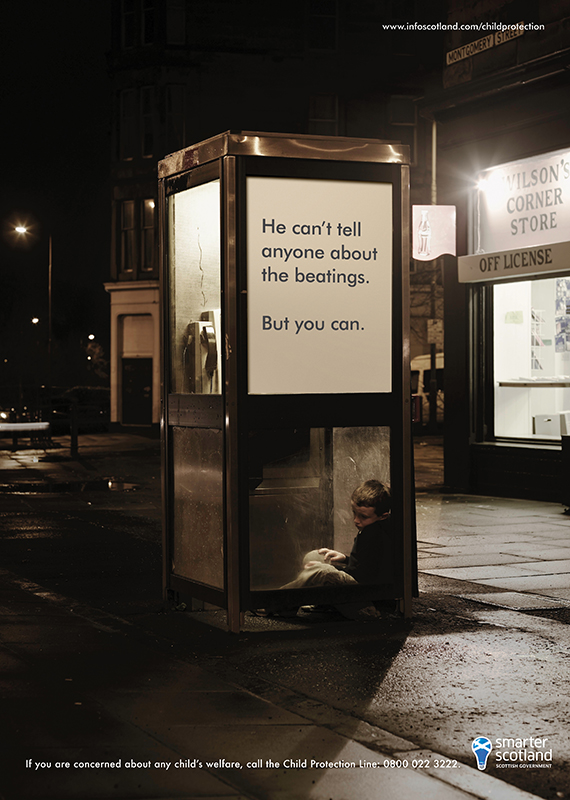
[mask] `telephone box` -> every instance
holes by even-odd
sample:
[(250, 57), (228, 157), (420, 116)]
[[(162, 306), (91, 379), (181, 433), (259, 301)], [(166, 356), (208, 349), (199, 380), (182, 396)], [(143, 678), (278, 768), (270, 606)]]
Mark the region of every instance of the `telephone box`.
[[(409, 194), (408, 148), (397, 143), (374, 140), (249, 132), (227, 132), (166, 157), (159, 165), (163, 318), (163, 410), (164, 584), (166, 597), (179, 602), (194, 599), (226, 609), (229, 631), (239, 631), (247, 609), (385, 599), (394, 600), (403, 616), (411, 613), (411, 597), (417, 593), (408, 336)], [(325, 547), (349, 554), (355, 537), (350, 498), (355, 486), (371, 478), (391, 486), (394, 540), (379, 579), (367, 584), (292, 587), (307, 552)]]

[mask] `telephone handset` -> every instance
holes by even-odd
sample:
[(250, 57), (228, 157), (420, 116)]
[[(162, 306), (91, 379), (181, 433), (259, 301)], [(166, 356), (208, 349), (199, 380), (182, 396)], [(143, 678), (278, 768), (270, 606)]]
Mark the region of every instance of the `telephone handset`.
[(185, 345), (183, 351), (184, 366), (187, 383), (187, 390), (191, 393), (219, 393), (220, 377), (219, 351), (218, 344), (219, 338), (220, 310), (202, 311), (199, 320), (190, 322), (187, 327)]
[(215, 370), (217, 369), (217, 353), (216, 332), (213, 324), (207, 324), (202, 327), (200, 335), (200, 340), (203, 347), (206, 351), (206, 357), (204, 365), (204, 369), (206, 373), (211, 379)]

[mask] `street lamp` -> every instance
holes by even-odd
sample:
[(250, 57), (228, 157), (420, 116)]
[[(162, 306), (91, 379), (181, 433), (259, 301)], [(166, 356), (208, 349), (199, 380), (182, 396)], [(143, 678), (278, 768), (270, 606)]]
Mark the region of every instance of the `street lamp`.
[[(52, 238), (50, 234), (48, 241), (48, 334), (47, 357), (47, 377), (48, 399), (48, 415), (51, 420), (52, 371)], [(26, 236), (29, 232), (28, 226), (22, 225), (17, 225), (14, 229), (17, 234), (21, 236)], [(39, 323), (39, 318), (35, 318), (31, 321), (35, 324)]]

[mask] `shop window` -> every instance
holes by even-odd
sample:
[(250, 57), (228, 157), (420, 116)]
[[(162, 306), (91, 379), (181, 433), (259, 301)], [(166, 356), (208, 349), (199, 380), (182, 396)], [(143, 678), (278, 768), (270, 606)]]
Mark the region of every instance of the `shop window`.
[(536, 439), (558, 439), (564, 434), (570, 433), (570, 277), (555, 277), (496, 285), (493, 290), (494, 338), (495, 432), (496, 437)]

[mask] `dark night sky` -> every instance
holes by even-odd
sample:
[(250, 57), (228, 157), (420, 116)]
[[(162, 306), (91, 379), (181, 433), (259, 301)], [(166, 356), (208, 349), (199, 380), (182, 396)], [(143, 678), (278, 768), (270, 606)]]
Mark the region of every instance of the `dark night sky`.
[[(0, 211), (3, 233), (0, 249), (1, 290), (0, 297), (0, 327), (3, 349), (16, 339), (23, 319), (44, 314), (47, 303), (47, 257), (49, 233), (53, 238), (53, 298), (54, 336), (64, 339), (85, 334), (84, 327), (96, 328), (102, 339), (108, 336), (108, 297), (101, 284), (109, 278), (109, 235), (110, 213), (109, 178), (110, 151), (108, 106), (110, 98), (106, 64), (110, 21), (109, 0), (25, 0), (21, 2), (4, 0), (0, 12), (2, 80), (2, 121), (3, 165), (0, 189)], [(29, 247), (14, 246), (8, 234), (12, 221), (34, 222), (35, 239)]]

